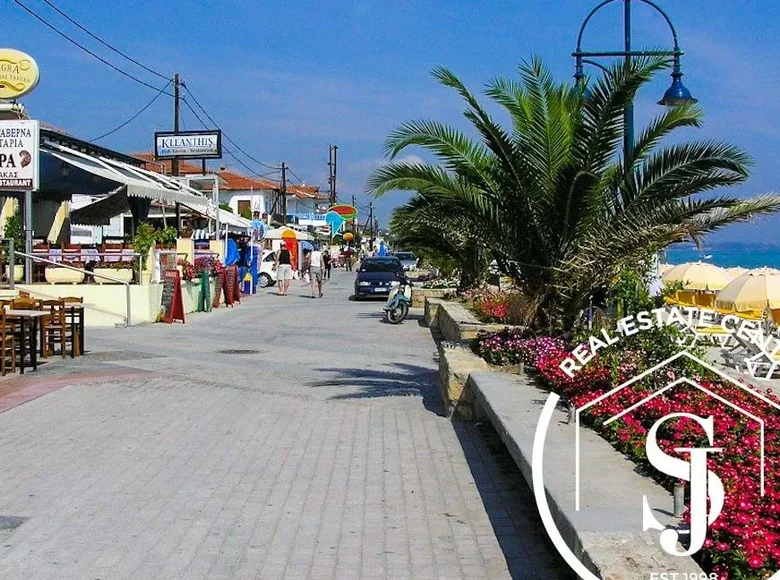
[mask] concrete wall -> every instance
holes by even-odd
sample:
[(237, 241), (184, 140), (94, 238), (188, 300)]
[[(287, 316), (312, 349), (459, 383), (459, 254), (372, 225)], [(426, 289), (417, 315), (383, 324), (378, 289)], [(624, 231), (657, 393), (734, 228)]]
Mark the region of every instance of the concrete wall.
[[(65, 297), (81, 297), (89, 306), (85, 308), (85, 325), (91, 327), (104, 327), (124, 324), (126, 313), (126, 286), (117, 284), (79, 284), (73, 285), (59, 284), (55, 285), (45, 284), (18, 284), (15, 288), (27, 291), (34, 297), (44, 299), (57, 299)], [(131, 325), (157, 322), (162, 295), (162, 283), (143, 285), (130, 285), (131, 307)], [(184, 310), (187, 314), (196, 311), (200, 284), (195, 282), (182, 281), (182, 293)], [(217, 279), (211, 278), (211, 295), (213, 299)]]

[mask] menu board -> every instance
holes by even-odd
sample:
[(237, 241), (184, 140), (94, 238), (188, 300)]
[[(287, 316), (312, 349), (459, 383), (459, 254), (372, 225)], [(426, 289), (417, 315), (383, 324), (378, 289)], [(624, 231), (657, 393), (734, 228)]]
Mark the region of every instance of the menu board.
[(177, 320), (184, 322), (183, 300), (182, 296), (180, 275), (178, 270), (173, 269), (165, 271), (163, 281), (163, 287), (159, 317), (161, 321), (170, 324)]

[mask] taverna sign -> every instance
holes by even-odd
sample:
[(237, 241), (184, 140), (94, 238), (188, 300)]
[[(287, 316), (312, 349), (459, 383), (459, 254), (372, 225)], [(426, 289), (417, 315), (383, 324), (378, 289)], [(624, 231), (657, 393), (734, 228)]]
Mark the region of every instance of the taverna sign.
[(31, 92), (37, 85), (40, 77), (38, 65), (32, 57), (25, 53), (15, 49), (5, 48), (0, 48), (0, 99), (7, 100), (16, 99)]

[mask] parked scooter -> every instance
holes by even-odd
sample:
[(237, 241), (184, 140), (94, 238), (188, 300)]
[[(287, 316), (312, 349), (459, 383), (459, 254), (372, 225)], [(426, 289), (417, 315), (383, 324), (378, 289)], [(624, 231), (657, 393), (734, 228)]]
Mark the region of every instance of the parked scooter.
[(410, 279), (406, 277), (402, 277), (400, 282), (394, 282), (393, 287), (389, 293), (388, 300), (384, 308), (386, 320), (392, 324), (399, 324), (407, 317), (412, 301), (411, 297), (412, 291), (412, 283)]

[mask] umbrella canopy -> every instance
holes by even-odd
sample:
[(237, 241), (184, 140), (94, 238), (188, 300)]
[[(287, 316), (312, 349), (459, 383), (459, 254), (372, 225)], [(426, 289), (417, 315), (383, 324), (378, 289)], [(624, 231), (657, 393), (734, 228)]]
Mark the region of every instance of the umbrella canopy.
[(302, 249), (307, 250), (312, 250), (314, 249), (313, 245), (310, 242), (306, 241), (302, 241), (301, 244)]
[(676, 266), (668, 270), (662, 274), (663, 281), (667, 283), (674, 282), (682, 282), (685, 289), (692, 290), (719, 291), (726, 287), (731, 281), (731, 277), (724, 269), (709, 263), (697, 262), (692, 263), (687, 263)]
[(289, 228), (285, 227), (279, 227), (281, 228), (270, 229), (266, 232), (265, 239), (282, 239), (286, 237), (285, 234), (290, 236), (294, 235), (297, 240), (312, 240), (313, 238), (310, 234)]
[(674, 265), (665, 263), (663, 263), (658, 265), (658, 273), (662, 275), (666, 272), (670, 270), (675, 267)]
[(733, 267), (725, 269), (733, 280), (734, 280), (741, 276), (749, 271), (747, 268), (737, 267)]
[(747, 272), (726, 286), (718, 295), (716, 299), (716, 307), (726, 310), (740, 312), (752, 310), (775, 309), (780, 308), (780, 270), (768, 268), (762, 268)]

